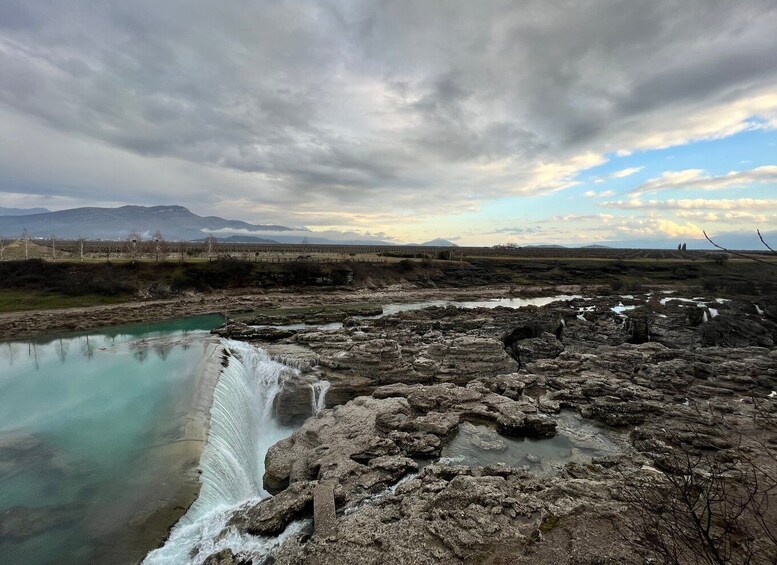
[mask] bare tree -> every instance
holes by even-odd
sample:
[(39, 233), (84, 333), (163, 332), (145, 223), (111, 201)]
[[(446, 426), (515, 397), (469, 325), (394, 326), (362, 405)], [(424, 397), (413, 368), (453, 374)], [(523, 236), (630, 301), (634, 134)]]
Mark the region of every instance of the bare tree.
[(131, 247), (131, 253), (132, 263), (135, 263), (137, 256), (138, 245), (142, 242), (142, 237), (140, 233), (134, 230), (128, 235), (128, 241)]
[(155, 261), (159, 262), (160, 255), (164, 249), (165, 241), (162, 232), (158, 230), (153, 234), (152, 238), (154, 246)]
[(29, 233), (26, 227), (25, 227), (22, 234), (25, 261), (29, 259)]
[(84, 257), (84, 249), (85, 239), (83, 236), (79, 236), (79, 251), (80, 261), (82, 261), (83, 263)]
[[(668, 447), (664, 453), (653, 456), (653, 467), (627, 477), (627, 487), (622, 495), (630, 511), (618, 527), (624, 539), (646, 558), (669, 564), (702, 564), (707, 565), (777, 563), (777, 515), (773, 504), (777, 489), (777, 457), (766, 441), (740, 436), (739, 443), (719, 454), (708, 441), (704, 430), (691, 428), (679, 434), (672, 434), (667, 438), (673, 447)], [(768, 417), (756, 416), (758, 427), (773, 433), (777, 431), (774, 420)], [(737, 431), (723, 419), (713, 416), (710, 422)]]
[(53, 233), (50, 237), (51, 243), (51, 248), (52, 260), (56, 260), (56, 245), (55, 247), (56, 238), (54, 234)]
[(0, 261), (4, 260), (5, 244), (3, 237), (0, 234)]
[(765, 247), (774, 254), (777, 254), (777, 250), (776, 252), (765, 240), (764, 237), (761, 232), (759, 228), (757, 231), (760, 240)]
[(209, 263), (210, 261), (214, 246), (216, 242), (214, 237), (213, 234), (209, 234), (207, 238), (207, 256)]

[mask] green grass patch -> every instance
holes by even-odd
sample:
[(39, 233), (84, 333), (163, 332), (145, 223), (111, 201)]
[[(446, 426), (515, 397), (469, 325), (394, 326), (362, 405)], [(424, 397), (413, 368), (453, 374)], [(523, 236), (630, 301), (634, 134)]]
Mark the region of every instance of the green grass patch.
[(5, 312), (52, 309), (75, 307), (85, 307), (120, 303), (129, 300), (129, 296), (108, 296), (92, 295), (70, 296), (59, 293), (30, 290), (0, 290), (0, 312)]

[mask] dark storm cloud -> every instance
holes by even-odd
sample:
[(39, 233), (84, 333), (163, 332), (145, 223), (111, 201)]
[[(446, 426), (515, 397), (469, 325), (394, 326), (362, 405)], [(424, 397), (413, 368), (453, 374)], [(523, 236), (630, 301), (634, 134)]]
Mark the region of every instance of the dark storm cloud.
[[(745, 116), (777, 110), (774, 98), (777, 81), (777, 5), (774, 1), (666, 0), (635, 2), (621, 0), (441, 2), (259, 2), (71, 0), (67, 2), (0, 0), (0, 110), (55, 130), (65, 137), (150, 158), (170, 171), (166, 199), (239, 197), (303, 208), (314, 202), (324, 209), (368, 209), (378, 200), (384, 208), (444, 210), (472, 198), (539, 192), (564, 185), (590, 159), (564, 165), (582, 155), (678, 142), (730, 130), (742, 117), (702, 126), (679, 119), (701, 111), (738, 103)], [(73, 169), (58, 192), (99, 197), (98, 182), (82, 181)], [(22, 133), (12, 143), (55, 153), (67, 151)], [(18, 163), (13, 174), (15, 190), (48, 182), (29, 180)], [(536, 169), (549, 163), (559, 165), (554, 179)], [(104, 159), (123, 160), (106, 149)], [(131, 156), (120, 166), (132, 171)], [(653, 141), (652, 132), (671, 132)], [(760, 105), (747, 101), (761, 94)], [(209, 184), (191, 181), (203, 175)]]

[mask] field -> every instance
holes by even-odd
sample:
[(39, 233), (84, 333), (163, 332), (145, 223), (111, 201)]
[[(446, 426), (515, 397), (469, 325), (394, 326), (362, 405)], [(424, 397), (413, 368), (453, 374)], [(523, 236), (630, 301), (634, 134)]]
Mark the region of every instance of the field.
[[(773, 292), (776, 263), (772, 266), (742, 258), (721, 260), (722, 254), (650, 250), (524, 248), (511, 250), (497, 250), (481, 248), (394, 248), (394, 254), (377, 255), (375, 248), (349, 248), (349, 252), (311, 247), (300, 252), (295, 246), (251, 246), (252, 251), (237, 251), (235, 246), (213, 252), (211, 257), (203, 257), (201, 244), (186, 244), (190, 249), (177, 256), (165, 253), (160, 255), (111, 253), (108, 242), (91, 242), (82, 261), (63, 241), (53, 257), (40, 257), (41, 250), (52, 249), (30, 244), (29, 251), (35, 251), (39, 258), (0, 261), (0, 311), (6, 311), (106, 304), (143, 299), (167, 299), (185, 294), (244, 289), (250, 293), (265, 289), (308, 288), (328, 289), (384, 288), (394, 284), (422, 288), (460, 288), (501, 285), (517, 288), (556, 285), (600, 286), (610, 291), (629, 292), (652, 286), (698, 288), (699, 292), (738, 293)], [(99, 246), (106, 246), (106, 258), (100, 258)], [(5, 248), (17, 254), (19, 246)], [(398, 250), (411, 257), (398, 256)]]
[[(27, 257), (51, 260), (106, 261), (164, 261), (197, 262), (226, 258), (255, 262), (291, 262), (303, 260), (322, 263), (341, 262), (389, 262), (405, 259), (424, 259), (467, 260), (493, 258), (547, 259), (626, 260), (702, 261), (715, 257), (720, 258), (724, 253), (697, 250), (683, 251), (672, 249), (563, 248), (545, 247), (454, 247), (396, 246), (352, 246), (330, 245), (186, 242), (142, 241), (134, 243), (126, 241), (62, 240), (36, 240), (27, 241)], [(24, 241), (5, 239), (3, 256), (5, 260), (25, 259)], [(751, 257), (760, 258), (770, 257), (767, 251), (754, 250), (746, 254)]]

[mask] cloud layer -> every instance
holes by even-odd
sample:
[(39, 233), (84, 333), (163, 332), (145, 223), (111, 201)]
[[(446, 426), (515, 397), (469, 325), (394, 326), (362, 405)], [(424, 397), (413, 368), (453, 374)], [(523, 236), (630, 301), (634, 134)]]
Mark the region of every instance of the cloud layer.
[(718, 176), (712, 176), (699, 169), (665, 172), (660, 177), (650, 180), (631, 191), (636, 194), (669, 190), (686, 189), (719, 190), (723, 189), (748, 187), (755, 184), (772, 184), (777, 183), (777, 166), (770, 165), (760, 167), (747, 171), (734, 171)]
[[(492, 198), (553, 193), (577, 185), (579, 172), (606, 162), (608, 156), (720, 137), (777, 124), (777, 4), (770, 0), (657, 0), (652, 2), (508, 0), (426, 2), (340, 1), (215, 3), (209, 0), (136, 1), (102, 0), (0, 0), (0, 191), (63, 202), (181, 203), (199, 212), (239, 216), (252, 221), (389, 230), (442, 215), (476, 211)], [(712, 178), (696, 170), (668, 173), (637, 188), (635, 194), (674, 188), (717, 188), (777, 178), (776, 166)], [(611, 173), (615, 180), (640, 172), (637, 166)]]

